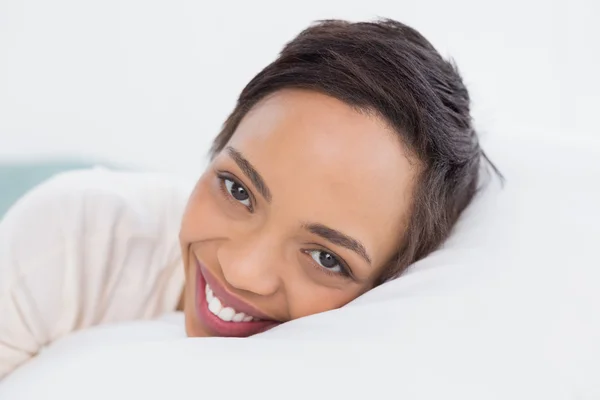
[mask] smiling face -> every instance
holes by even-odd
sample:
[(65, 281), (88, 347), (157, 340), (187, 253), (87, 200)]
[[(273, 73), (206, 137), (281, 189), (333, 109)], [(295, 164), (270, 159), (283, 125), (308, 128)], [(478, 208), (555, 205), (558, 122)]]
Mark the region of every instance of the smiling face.
[(419, 163), (411, 157), (398, 138), (379, 117), (357, 110), (336, 99), (314, 92), (298, 90), (282, 90), (264, 99), (245, 116), (227, 145), (214, 159), (198, 182), (190, 198), (183, 220), (180, 238), (186, 274), (184, 306), (188, 336), (250, 336), (282, 322), (341, 307), (372, 288), (386, 264), (395, 255), (407, 223)]

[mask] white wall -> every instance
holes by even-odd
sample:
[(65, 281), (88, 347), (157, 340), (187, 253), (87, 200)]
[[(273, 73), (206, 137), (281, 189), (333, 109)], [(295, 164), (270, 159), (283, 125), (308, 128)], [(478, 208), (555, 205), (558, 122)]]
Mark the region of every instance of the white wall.
[(55, 155), (83, 156), (157, 169), (197, 174), (205, 160), (206, 150), (247, 80), (275, 57), (281, 46), (314, 19), (328, 18), (369, 19), (378, 16), (392, 17), (416, 27), (444, 53), (454, 56), (472, 93), (474, 115), (481, 133), (487, 137), (514, 135), (560, 136), (572, 137), (597, 134), (596, 113), (600, 106), (600, 29), (596, 23), (600, 13), (600, 4), (593, 0), (546, 1), (542, 0), (479, 1), (475, 0), (351, 0), (286, 2), (271, 0), (206, 3), (198, 0), (105, 0), (101, 1), (63, 0), (0, 0), (0, 160)]

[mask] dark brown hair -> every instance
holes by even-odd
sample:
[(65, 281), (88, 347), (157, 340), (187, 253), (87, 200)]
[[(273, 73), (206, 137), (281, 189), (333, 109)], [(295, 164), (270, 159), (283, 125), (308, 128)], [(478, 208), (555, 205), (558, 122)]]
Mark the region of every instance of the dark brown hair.
[(477, 192), (479, 171), (482, 158), (488, 160), (480, 147), (471, 119), (469, 94), (454, 64), (445, 61), (430, 43), (417, 31), (397, 21), (386, 19), (373, 22), (352, 23), (339, 20), (320, 21), (303, 31), (283, 48), (278, 58), (254, 77), (243, 90), (234, 109), (213, 144), (211, 151), (212, 158), (223, 149), (248, 111), (268, 95), (285, 88), (307, 89), (327, 94), (363, 111), (375, 113), (384, 119), (422, 164), (415, 191), (407, 229), (396, 256), (384, 270), (378, 284), (399, 275), (412, 263), (424, 257), (444, 242), (459, 216)]

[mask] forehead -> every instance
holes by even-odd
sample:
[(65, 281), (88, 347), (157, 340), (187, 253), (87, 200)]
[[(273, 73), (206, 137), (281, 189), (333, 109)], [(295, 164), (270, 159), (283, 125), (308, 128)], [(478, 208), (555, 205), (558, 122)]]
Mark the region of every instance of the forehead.
[(379, 117), (359, 111), (336, 99), (316, 92), (297, 90), (283, 90), (258, 103), (242, 121), (229, 143), (249, 160), (264, 178), (273, 195), (273, 207), (281, 211), (284, 218), (322, 223), (356, 237), (375, 252), (396, 244), (409, 207), (417, 166), (396, 135)]

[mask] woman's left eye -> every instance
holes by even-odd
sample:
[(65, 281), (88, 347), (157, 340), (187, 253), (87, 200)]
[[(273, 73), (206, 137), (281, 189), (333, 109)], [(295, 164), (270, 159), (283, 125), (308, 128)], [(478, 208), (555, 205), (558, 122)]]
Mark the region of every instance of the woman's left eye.
[(312, 258), (316, 262), (325, 269), (331, 272), (342, 274), (346, 274), (346, 271), (342, 264), (335, 256), (328, 252), (320, 250), (312, 250), (307, 252)]
[(247, 207), (251, 206), (250, 196), (247, 190), (243, 186), (229, 178), (222, 178), (225, 185), (227, 191), (232, 198), (239, 202)]

